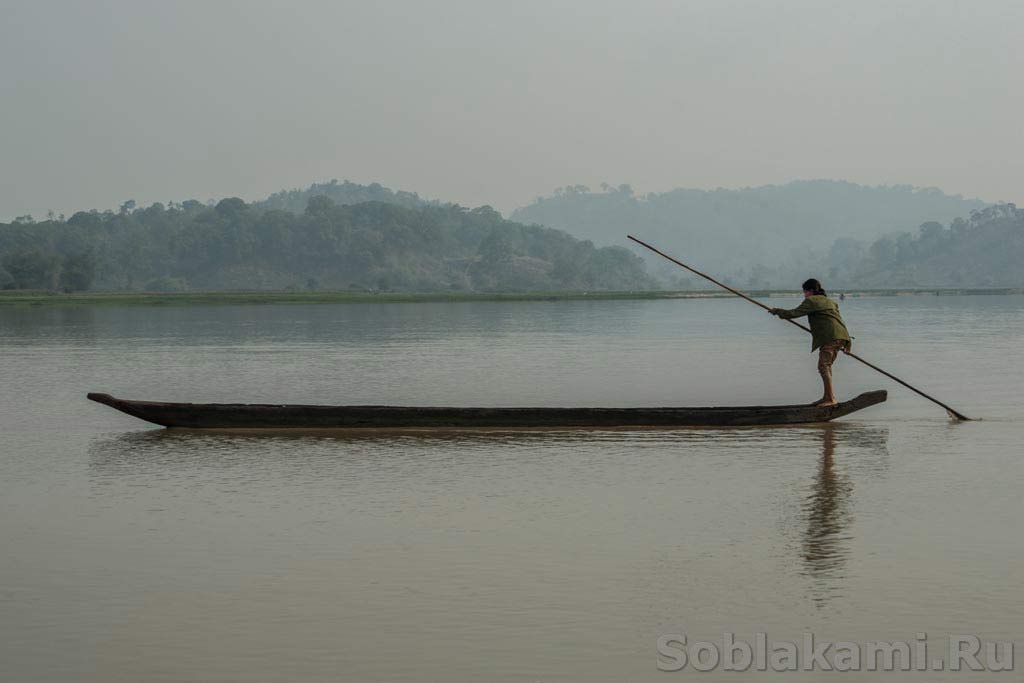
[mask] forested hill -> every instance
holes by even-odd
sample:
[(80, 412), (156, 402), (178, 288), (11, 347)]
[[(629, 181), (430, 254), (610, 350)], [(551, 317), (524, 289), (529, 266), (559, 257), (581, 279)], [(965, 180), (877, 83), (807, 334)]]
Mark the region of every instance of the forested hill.
[(336, 180), (323, 183), (315, 183), (305, 189), (283, 190), (272, 195), (265, 200), (253, 203), (255, 207), (261, 209), (277, 209), (300, 213), (304, 212), (311, 197), (324, 195), (338, 205), (347, 205), (373, 201), (381, 202), (414, 208), (429, 204), (440, 205), (437, 201), (429, 202), (419, 197), (417, 193), (399, 190), (395, 191), (376, 183), (365, 185), (354, 183), (347, 180), (340, 183)]
[(907, 287), (1024, 288), (1024, 211), (1011, 204), (1002, 204), (976, 211), (967, 219), (958, 218), (945, 227), (936, 221), (923, 224), (915, 235), (907, 233), (891, 238), (882, 238), (869, 245), (850, 241), (839, 241), (833, 246), (829, 258), (829, 278), (838, 285), (881, 288)]
[(907, 186), (868, 187), (846, 182), (818, 180), (751, 188), (706, 190), (683, 189), (637, 196), (625, 185), (593, 193), (583, 186), (566, 188), (513, 213), (512, 219), (564, 229), (580, 239), (589, 239), (598, 244), (622, 244), (628, 231), (668, 251), (684, 256), (709, 270), (741, 280), (797, 262), (806, 268), (810, 253), (826, 250), (840, 237), (869, 242), (889, 234), (913, 230), (926, 221), (946, 223), (985, 206), (982, 201), (947, 195), (936, 189), (918, 189)]
[(196, 201), (136, 208), (127, 201), (118, 212), (82, 212), (37, 223), (26, 217), (0, 227), (0, 288), (83, 290), (96, 289), (164, 291), (235, 289), (351, 289), (401, 291), (516, 291), (649, 289), (655, 286), (640, 259), (624, 248), (598, 248), (558, 230), (509, 222), (488, 206), (475, 209), (424, 202), (412, 194), (337, 185), (339, 197), (365, 191), (396, 201), (366, 201), (339, 206), (323, 192), (284, 193), (252, 206), (237, 198), (224, 199), (212, 207)]

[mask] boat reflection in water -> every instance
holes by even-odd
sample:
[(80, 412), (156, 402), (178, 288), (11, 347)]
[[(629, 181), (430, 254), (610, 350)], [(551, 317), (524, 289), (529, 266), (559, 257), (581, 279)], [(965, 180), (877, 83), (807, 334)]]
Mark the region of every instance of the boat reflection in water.
[[(416, 561), (446, 568), (454, 556), (486, 585), (491, 553), (523, 571), (561, 557), (568, 577), (582, 568), (604, 581), (619, 582), (622, 604), (657, 605), (668, 614), (715, 614), (735, 599), (731, 609), (742, 614), (750, 605), (735, 586), (759, 585), (787, 591), (783, 603), (800, 596), (818, 610), (848, 592), (858, 487), (865, 493), (888, 468), (888, 429), (842, 422), (794, 427), (728, 429), (396, 432), (244, 433), (155, 430), (114, 435), (92, 442), (88, 458), (93, 497), (124, 512), (131, 511), (145, 528), (202, 538), (209, 544), (239, 543), (239, 554), (270, 537), (282, 556), (348, 551), (354, 539), (362, 539), (361, 553), (344, 560), (359, 563), (364, 554), (378, 563), (373, 571), (399, 573), (414, 546)], [(230, 519), (261, 519), (242, 535)], [(737, 565), (737, 556), (754, 556), (754, 561)]]

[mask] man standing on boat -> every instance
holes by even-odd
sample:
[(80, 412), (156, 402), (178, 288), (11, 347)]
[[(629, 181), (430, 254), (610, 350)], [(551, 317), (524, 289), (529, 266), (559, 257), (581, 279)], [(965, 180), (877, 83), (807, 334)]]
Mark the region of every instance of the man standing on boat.
[(812, 405), (827, 406), (836, 404), (831, 368), (840, 351), (847, 352), (851, 350), (851, 337), (839, 312), (838, 304), (827, 297), (826, 293), (819, 281), (813, 278), (805, 281), (802, 286), (805, 299), (796, 309), (771, 308), (770, 313), (784, 319), (793, 319), (807, 315), (812, 335), (812, 352), (819, 349), (818, 370), (823, 382), (823, 397)]

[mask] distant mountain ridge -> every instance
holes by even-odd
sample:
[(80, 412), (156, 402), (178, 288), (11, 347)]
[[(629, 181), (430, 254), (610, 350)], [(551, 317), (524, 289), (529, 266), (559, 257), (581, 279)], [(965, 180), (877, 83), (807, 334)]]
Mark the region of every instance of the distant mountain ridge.
[(422, 292), (625, 290), (657, 288), (640, 258), (620, 246), (599, 248), (559, 230), (510, 222), (489, 207), (468, 208), (423, 200), (413, 193), (395, 192), (381, 186), (336, 182), (314, 185), (306, 190), (279, 193), (251, 205), (238, 198), (226, 198), (212, 205), (194, 201), (138, 207), (130, 200), (118, 211), (89, 211), (39, 222), (27, 218), (0, 225), (0, 288), (82, 290), (97, 289), (164, 291), (242, 289), (344, 289)]
[(947, 223), (988, 205), (984, 201), (946, 194), (936, 189), (900, 185), (869, 187), (843, 181), (812, 180), (750, 188), (705, 190), (682, 189), (636, 196), (628, 185), (604, 186), (599, 193), (579, 185), (562, 189), (512, 213), (512, 220), (558, 228), (599, 245), (626, 244), (625, 233), (632, 233), (670, 252), (679, 254), (712, 271), (744, 281), (750, 278), (777, 286), (770, 279), (793, 266), (806, 271), (810, 259), (819, 259), (838, 238), (870, 242), (887, 235), (913, 230), (925, 222)]
[[(282, 191), (251, 204), (234, 197), (204, 204), (196, 200), (139, 207), (127, 200), (118, 211), (87, 211), (37, 222), (26, 216), (0, 227), (0, 288), (83, 290), (355, 289), (399, 291), (518, 291), (627, 290), (703, 287), (707, 284), (645, 252), (642, 259), (624, 246), (601, 247), (579, 237), (593, 236), (595, 242), (624, 242), (627, 230), (735, 285), (750, 289), (793, 288), (808, 275), (823, 278), (830, 289), (885, 287), (1022, 287), (1024, 276), (1024, 213), (1011, 204), (995, 205), (905, 186), (872, 188), (831, 181), (811, 181), (739, 190), (681, 190), (635, 198), (628, 185), (593, 193), (582, 187), (567, 188), (512, 215), (532, 225), (506, 219), (489, 207), (467, 208), (372, 184), (330, 181), (299, 190)], [(579, 225), (576, 237), (540, 222)]]

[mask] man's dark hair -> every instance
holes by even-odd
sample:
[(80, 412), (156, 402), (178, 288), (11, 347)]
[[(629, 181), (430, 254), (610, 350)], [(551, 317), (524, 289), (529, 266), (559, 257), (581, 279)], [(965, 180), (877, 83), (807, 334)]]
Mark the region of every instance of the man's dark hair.
[(810, 291), (816, 295), (827, 295), (821, 284), (817, 279), (812, 278), (805, 281), (802, 285), (802, 289), (805, 291)]

